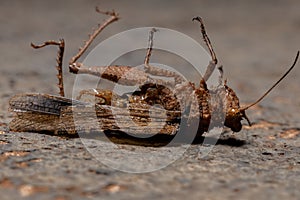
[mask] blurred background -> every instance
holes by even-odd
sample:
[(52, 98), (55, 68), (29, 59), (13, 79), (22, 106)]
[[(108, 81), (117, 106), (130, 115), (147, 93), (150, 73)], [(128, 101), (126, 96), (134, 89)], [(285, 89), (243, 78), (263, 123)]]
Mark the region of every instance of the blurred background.
[[(207, 31), (216, 52), (220, 64), (224, 66), (225, 76), (228, 80), (228, 84), (238, 95), (242, 104), (253, 102), (272, 85), (276, 82), (292, 63), (300, 46), (300, 2), (296, 0), (225, 0), (189, 0), (185, 1), (173, 0), (118, 0), (43, 0), (23, 0), (5, 1), (1, 0), (0, 5), (0, 128), (4, 130), (12, 115), (7, 111), (9, 98), (16, 93), (27, 92), (38, 92), (58, 94), (56, 72), (56, 46), (34, 51), (30, 46), (31, 42), (40, 43), (46, 40), (64, 38), (66, 42), (64, 65), (66, 95), (71, 97), (75, 75), (68, 73), (67, 67), (69, 58), (75, 54), (93, 27), (102, 22), (106, 17), (95, 12), (95, 5), (106, 11), (113, 9), (120, 14), (121, 19), (104, 30), (94, 43), (90, 49), (103, 40), (122, 31), (139, 27), (157, 26), (176, 30), (189, 36), (203, 44), (198, 25), (190, 20), (195, 16), (200, 16), (204, 19)], [(26, 169), (31, 171), (23, 173), (26, 168), (19, 169), (10, 166), (15, 162), (1, 162), (6, 167), (0, 177), (19, 177), (14, 180), (30, 184), (35, 179), (37, 186), (45, 180), (55, 192), (63, 190), (67, 194), (71, 194), (81, 199), (83, 193), (93, 187), (96, 194), (103, 192), (93, 185), (100, 183), (110, 186), (116, 181), (127, 186), (127, 194), (140, 197), (148, 193), (148, 197), (183, 198), (195, 194), (199, 197), (209, 193), (210, 199), (232, 197), (232, 193), (236, 194), (234, 199), (240, 199), (240, 195), (250, 199), (254, 196), (277, 199), (297, 198), (299, 179), (296, 175), (299, 170), (299, 146), (296, 139), (287, 140), (275, 139), (282, 130), (281, 126), (292, 127), (299, 131), (300, 124), (299, 119), (300, 93), (299, 85), (300, 61), (290, 75), (260, 104), (264, 108), (248, 110), (248, 115), (253, 122), (268, 120), (272, 126), (268, 128), (248, 130), (244, 128), (236, 138), (244, 140), (248, 143), (241, 147), (233, 147), (229, 145), (216, 145), (214, 152), (199, 165), (197, 146), (191, 149), (196, 152), (194, 157), (190, 153), (182, 160), (169, 167), (151, 174), (135, 175), (106, 171), (89, 157), (88, 153), (84, 154), (82, 149), (74, 147), (76, 140), (61, 140), (60, 138), (37, 134), (4, 134), (3, 137), (11, 137), (10, 142), (5, 147), (9, 149), (36, 148), (32, 154), (38, 158), (42, 155), (43, 161)], [(7, 190), (7, 182), (1, 181), (2, 192)], [(272, 122), (276, 122), (281, 125), (274, 128)], [(113, 192), (115, 188), (107, 188)], [(33, 167), (39, 167), (39, 172)]]

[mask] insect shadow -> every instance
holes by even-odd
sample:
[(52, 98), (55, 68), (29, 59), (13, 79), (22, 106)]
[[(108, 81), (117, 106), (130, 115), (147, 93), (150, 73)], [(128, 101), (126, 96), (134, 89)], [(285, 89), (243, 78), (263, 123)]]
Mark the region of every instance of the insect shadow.
[[(187, 142), (186, 135), (181, 138), (177, 136), (176, 142), (174, 142), (175, 135), (156, 134), (150, 137), (139, 137), (133, 136), (121, 131), (105, 131), (103, 132), (91, 132), (87, 134), (75, 134), (71, 137), (62, 135), (59, 137), (65, 137), (69, 139), (73, 139), (78, 138), (98, 140), (106, 142), (111, 142), (115, 144), (119, 144), (139, 146), (152, 147), (174, 146), (178, 146), (186, 144), (197, 145), (222, 145), (236, 147), (240, 147), (248, 143), (244, 140), (238, 139), (230, 136), (228, 137), (221, 137), (219, 138), (208, 136), (199, 135), (194, 138), (192, 138), (190, 143)], [(41, 133), (49, 135), (53, 135), (53, 132), (44, 131)]]

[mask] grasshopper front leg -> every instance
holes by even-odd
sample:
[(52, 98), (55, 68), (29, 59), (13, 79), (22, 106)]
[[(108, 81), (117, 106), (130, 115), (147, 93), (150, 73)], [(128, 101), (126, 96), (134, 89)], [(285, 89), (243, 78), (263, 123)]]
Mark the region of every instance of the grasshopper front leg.
[(79, 95), (76, 99), (85, 102), (86, 102), (91, 98), (92, 98), (90, 103), (94, 103), (97, 105), (105, 105), (117, 107), (122, 108), (126, 108), (128, 103), (129, 103), (129, 99), (128, 98), (123, 96), (119, 96), (119, 95), (110, 90), (94, 89), (86, 89), (88, 90), (84, 90), (80, 91)]
[[(200, 24), (201, 33), (204, 41), (209, 50), (211, 57), (212, 60), (210, 61), (208, 66), (207, 67), (206, 71), (203, 77), (204, 81), (206, 82), (212, 74), (218, 62), (216, 55), (213, 49), (212, 45), (208, 36), (205, 29), (204, 23), (201, 17), (194, 17), (192, 20), (194, 21), (195, 20), (199, 22)], [(223, 71), (219, 69), (221, 79), (223, 76)]]

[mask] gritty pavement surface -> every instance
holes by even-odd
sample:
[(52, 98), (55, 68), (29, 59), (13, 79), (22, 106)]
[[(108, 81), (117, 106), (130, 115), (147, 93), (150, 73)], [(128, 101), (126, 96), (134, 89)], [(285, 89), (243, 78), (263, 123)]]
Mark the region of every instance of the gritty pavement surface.
[[(245, 125), (241, 132), (233, 134), (226, 130), (223, 136), (205, 157), (202, 153), (203, 144), (192, 144), (186, 152), (174, 162), (161, 169), (146, 173), (128, 173), (119, 171), (105, 165), (91, 154), (80, 138), (68, 138), (36, 133), (15, 133), (9, 131), (8, 124), (13, 116), (8, 110), (8, 99), (17, 93), (34, 92), (57, 94), (55, 63), (55, 48), (49, 48), (37, 51), (30, 48), (30, 42), (41, 42), (48, 39), (58, 39), (63, 37), (66, 41), (65, 65), (87, 36), (93, 26), (105, 18), (93, 11), (96, 4), (105, 9), (114, 9), (120, 13), (121, 20), (107, 28), (95, 42), (95, 44), (119, 32), (138, 27), (163, 27), (173, 29), (188, 35), (202, 44), (198, 24), (190, 22), (193, 16), (200, 15), (205, 21), (207, 30), (220, 62), (223, 66), (228, 83), (237, 93), (243, 105), (252, 102), (271, 86), (291, 64), (300, 46), (300, 4), (298, 0), (276, 1), (267, 0), (263, 1), (216, 1), (100, 1), (93, 0), (87, 1), (59, 1), (55, 0), (47, 1), (1, 1), (0, 6), (1, 13), (0, 56), (1, 60), (0, 75), (0, 189), (1, 199), (180, 199), (300, 199), (300, 100), (299, 83), (300, 67), (299, 63), (288, 77), (260, 104), (247, 112), (249, 118), (255, 124), (251, 127)], [(119, 148), (145, 153), (155, 151), (157, 147), (149, 147), (121, 144)], [(71, 96), (75, 77), (65, 69), (65, 84), (67, 96)], [(118, 148), (108, 153), (107, 157), (117, 156)], [(92, 146), (100, 151), (106, 145)], [(171, 153), (175, 148), (171, 146), (165, 149)], [(145, 162), (143, 157), (139, 162)]]

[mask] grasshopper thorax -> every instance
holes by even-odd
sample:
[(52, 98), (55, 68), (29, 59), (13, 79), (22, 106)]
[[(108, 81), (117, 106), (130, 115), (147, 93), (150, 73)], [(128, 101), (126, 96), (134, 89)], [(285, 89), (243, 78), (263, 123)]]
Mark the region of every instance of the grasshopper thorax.
[(239, 132), (242, 128), (241, 120), (246, 119), (249, 125), (251, 125), (251, 123), (246, 115), (245, 110), (240, 109), (239, 99), (234, 91), (229, 87), (225, 83), (224, 85), (226, 93), (226, 113), (224, 125), (227, 127), (231, 128), (231, 130), (235, 132)]

